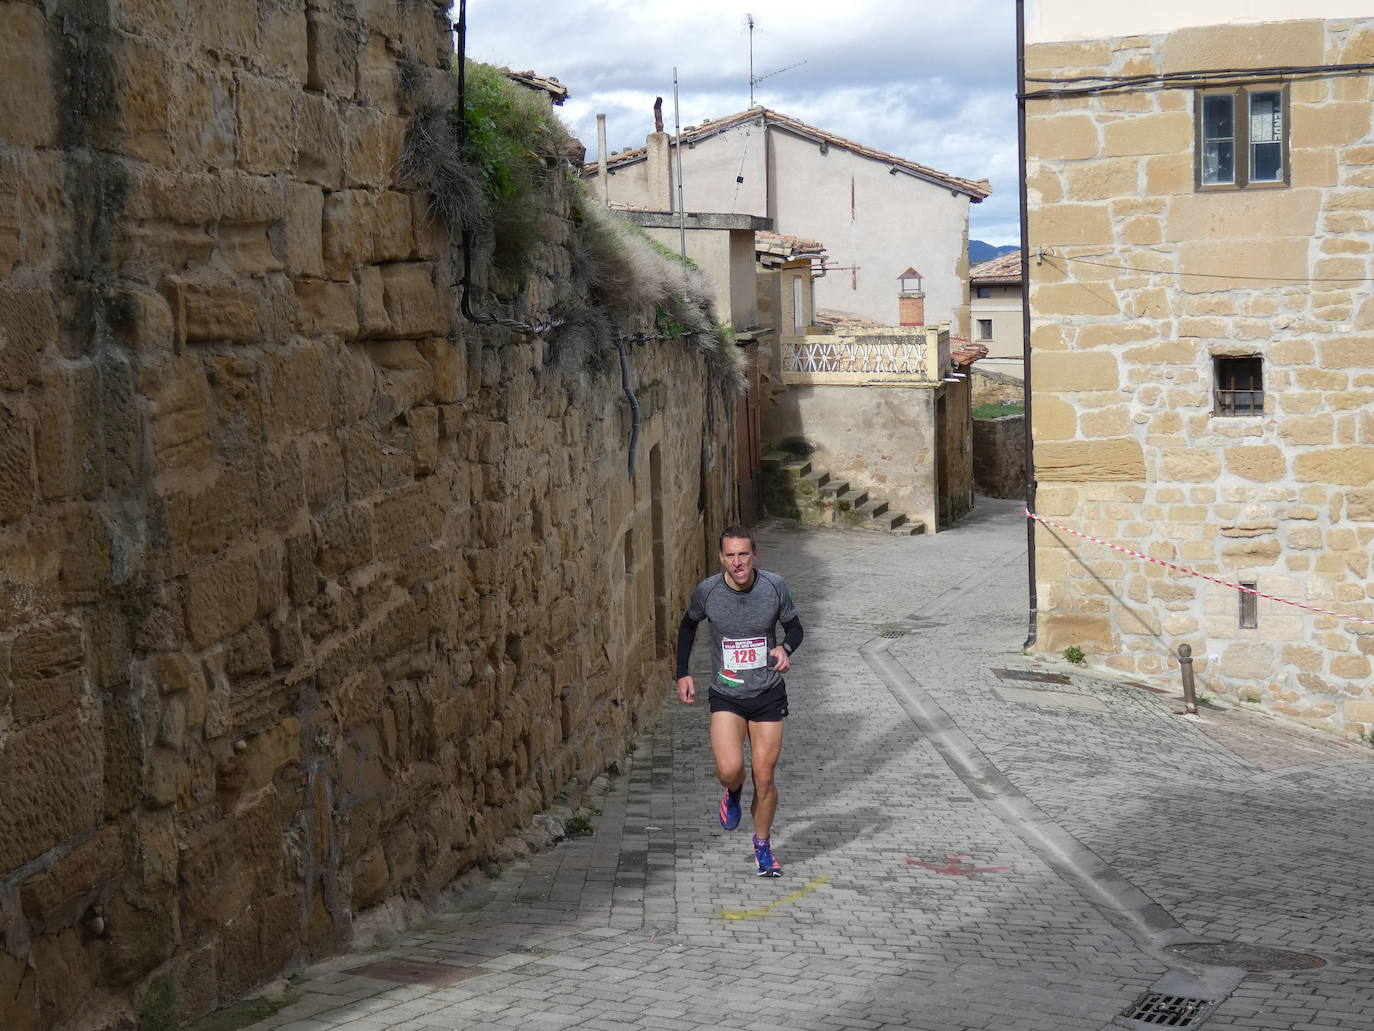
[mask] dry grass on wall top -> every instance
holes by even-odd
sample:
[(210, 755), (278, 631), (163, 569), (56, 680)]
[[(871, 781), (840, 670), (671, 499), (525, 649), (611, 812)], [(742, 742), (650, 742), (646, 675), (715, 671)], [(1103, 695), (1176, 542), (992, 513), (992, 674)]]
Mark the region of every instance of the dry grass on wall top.
[(498, 68), (470, 61), (466, 64), (464, 110), (466, 141), (460, 144), (458, 113), (450, 97), (432, 96), (419, 102), (409, 128), (399, 171), (430, 193), (430, 214), (444, 223), (457, 249), (465, 233), (473, 243), (473, 264), (486, 263), (522, 282), (541, 243), (570, 234), (571, 278), (554, 286), (558, 295), (547, 313), (528, 313), (526, 319), (561, 323), (549, 336), (550, 361), (564, 371), (603, 374), (615, 367), (616, 346), (628, 335), (677, 339), (702, 356), (714, 380), (730, 394), (744, 389), (743, 355), (733, 344), (732, 332), (718, 323), (707, 283), (698, 270), (664, 254), (643, 234), (595, 201), (578, 176), (582, 148), (538, 94), (509, 80)]

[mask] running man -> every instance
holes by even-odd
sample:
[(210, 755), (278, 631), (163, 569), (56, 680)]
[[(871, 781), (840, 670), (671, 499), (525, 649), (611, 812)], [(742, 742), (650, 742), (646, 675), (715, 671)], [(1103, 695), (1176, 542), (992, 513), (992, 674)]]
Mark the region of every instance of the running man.
[[(707, 618), (711, 626), (713, 683), (709, 691), (710, 735), (717, 778), (725, 790), (719, 808), (719, 821), (726, 830), (734, 830), (741, 818), (740, 800), (744, 784), (744, 741), (749, 739), (754, 790), (751, 808), (754, 824), (753, 843), (760, 876), (781, 877), (783, 867), (772, 854), (770, 836), (779, 797), (774, 778), (783, 738), (783, 720), (789, 712), (783, 675), (790, 669), (789, 657), (802, 642), (803, 629), (788, 588), (781, 576), (755, 567), (757, 548), (750, 530), (733, 525), (722, 532), (719, 543), (722, 574), (709, 577), (696, 586), (678, 632), (676, 684), (680, 700), (691, 705), (695, 699), (695, 684), (688, 668), (698, 623)], [(780, 621), (785, 631), (783, 642), (777, 643), (776, 626)]]

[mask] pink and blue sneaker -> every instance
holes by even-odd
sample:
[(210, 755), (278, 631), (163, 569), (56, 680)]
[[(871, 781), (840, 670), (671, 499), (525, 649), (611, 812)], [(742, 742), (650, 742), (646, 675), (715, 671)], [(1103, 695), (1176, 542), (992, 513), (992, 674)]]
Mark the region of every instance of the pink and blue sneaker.
[(741, 807), (740, 800), (742, 792), (742, 786), (740, 790), (732, 792), (728, 790), (722, 796), (719, 809), (719, 818), (721, 826), (726, 830), (733, 830), (738, 826), (741, 816)]
[(772, 854), (770, 840), (760, 839), (754, 836), (752, 840), (758, 865), (757, 875), (763, 877), (780, 877), (783, 872), (781, 864)]

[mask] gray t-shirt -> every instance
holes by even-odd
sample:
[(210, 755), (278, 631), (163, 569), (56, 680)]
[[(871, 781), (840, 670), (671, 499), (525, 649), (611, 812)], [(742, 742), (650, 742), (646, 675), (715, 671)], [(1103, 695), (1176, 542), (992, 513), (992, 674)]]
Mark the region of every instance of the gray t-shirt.
[(777, 645), (776, 626), (798, 617), (792, 597), (782, 577), (762, 569), (756, 569), (754, 582), (747, 591), (738, 591), (729, 586), (722, 572), (702, 581), (693, 591), (686, 615), (695, 624), (707, 618), (711, 628), (713, 689), (721, 694), (737, 698), (752, 698), (776, 686), (783, 678), (771, 667), (768, 652)]

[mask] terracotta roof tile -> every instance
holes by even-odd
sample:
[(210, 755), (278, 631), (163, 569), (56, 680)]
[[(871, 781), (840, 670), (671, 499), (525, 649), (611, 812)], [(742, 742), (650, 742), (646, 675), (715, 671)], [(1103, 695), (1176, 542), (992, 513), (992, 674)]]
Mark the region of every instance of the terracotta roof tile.
[(536, 91), (541, 91), (547, 94), (554, 105), (560, 105), (570, 97), (568, 89), (557, 78), (540, 76), (531, 70), (519, 71), (513, 71), (509, 69), (502, 69), (503, 73), (511, 80)]
[(969, 271), (970, 282), (993, 282), (1020, 283), (1023, 275), (1020, 249), (975, 265)]
[(767, 268), (776, 268), (789, 261), (808, 259), (819, 259), (823, 264), (826, 256), (824, 245), (819, 242), (767, 231), (755, 231), (755, 247), (757, 260)]

